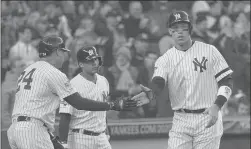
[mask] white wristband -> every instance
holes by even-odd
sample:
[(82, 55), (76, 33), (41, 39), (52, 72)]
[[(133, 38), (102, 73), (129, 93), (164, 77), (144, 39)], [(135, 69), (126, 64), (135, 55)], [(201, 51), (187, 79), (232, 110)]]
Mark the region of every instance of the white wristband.
[(110, 140), (110, 135), (106, 135), (107, 139)]
[(66, 149), (68, 148), (68, 144), (66, 143), (62, 143), (62, 146)]
[(221, 95), (227, 98), (227, 101), (229, 99), (232, 93), (232, 91), (230, 87), (226, 86), (221, 86), (218, 91), (217, 96)]

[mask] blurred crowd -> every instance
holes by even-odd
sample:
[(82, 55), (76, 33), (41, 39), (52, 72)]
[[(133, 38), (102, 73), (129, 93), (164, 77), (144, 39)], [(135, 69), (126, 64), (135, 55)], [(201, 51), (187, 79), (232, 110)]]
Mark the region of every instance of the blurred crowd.
[[(109, 81), (113, 100), (123, 95), (130, 96), (136, 89), (138, 84), (148, 85), (153, 74), (154, 64), (158, 57), (160, 56), (173, 46), (174, 42), (170, 36), (166, 26), (169, 13), (177, 9), (186, 11), (190, 14), (193, 27), (192, 39), (215, 45), (225, 58), (230, 66), (234, 71), (233, 75), (235, 87), (231, 101), (224, 108), (224, 115), (249, 115), (250, 95), (250, 1), (197, 1), (193, 2), (157, 1), (53, 1), (1, 1), (1, 32), (1, 55), (2, 65), (1, 69), (2, 91), (2, 123), (9, 124), (13, 105), (17, 79), (25, 67), (38, 60), (37, 44), (42, 37), (49, 35), (57, 35), (62, 37), (66, 42), (66, 46), (71, 50), (68, 61), (66, 61), (61, 69), (70, 79), (76, 75), (79, 71), (76, 59), (76, 52), (81, 46), (94, 45), (97, 47), (99, 55), (103, 56), (103, 66), (100, 74), (104, 75)], [(163, 99), (158, 99), (150, 104), (130, 112), (111, 113), (108, 117), (112, 119), (125, 118), (140, 118), (162, 116), (158, 112), (167, 107), (157, 103)]]

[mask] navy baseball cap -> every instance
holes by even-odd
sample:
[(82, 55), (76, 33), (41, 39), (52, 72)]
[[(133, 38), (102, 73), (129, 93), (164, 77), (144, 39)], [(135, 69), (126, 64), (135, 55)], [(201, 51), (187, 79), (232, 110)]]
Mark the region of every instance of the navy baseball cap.
[(47, 36), (45, 37), (39, 42), (38, 47), (39, 56), (40, 58), (43, 57), (50, 55), (52, 52), (58, 49), (68, 52), (70, 52), (70, 50), (65, 47), (65, 44), (62, 38), (58, 36), (54, 35), (50, 36)]
[(50, 35), (52, 36), (48, 36), (44, 38), (43, 39), (42, 41), (46, 44), (52, 48), (50, 49), (60, 49), (64, 51), (70, 52), (70, 50), (65, 47), (65, 44), (62, 38), (58, 36), (54, 35)]

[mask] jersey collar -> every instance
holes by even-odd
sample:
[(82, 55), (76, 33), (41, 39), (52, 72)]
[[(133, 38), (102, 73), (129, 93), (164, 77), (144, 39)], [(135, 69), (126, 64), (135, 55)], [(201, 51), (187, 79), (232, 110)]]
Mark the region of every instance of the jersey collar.
[(190, 47), (186, 50), (179, 50), (174, 46), (175, 49), (182, 52), (185, 52), (192, 48), (195, 42), (196, 41), (192, 41), (192, 43), (191, 47)]

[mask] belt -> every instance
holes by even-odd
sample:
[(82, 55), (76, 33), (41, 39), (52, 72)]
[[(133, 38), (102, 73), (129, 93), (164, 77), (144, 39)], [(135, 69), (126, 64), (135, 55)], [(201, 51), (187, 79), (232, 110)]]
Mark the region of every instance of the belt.
[(88, 135), (93, 136), (98, 136), (103, 133), (106, 131), (100, 132), (100, 133), (87, 130), (84, 130), (81, 132), (81, 129), (72, 129), (72, 132), (81, 133)]
[[(17, 118), (17, 122), (22, 121), (31, 121), (33, 119), (31, 117), (25, 116), (18, 116)], [(45, 123), (44, 122), (43, 126), (47, 127)]]
[(175, 110), (175, 112), (189, 113), (196, 113), (197, 114), (202, 113), (207, 109), (199, 109), (195, 110), (183, 109), (177, 109), (179, 110)]

